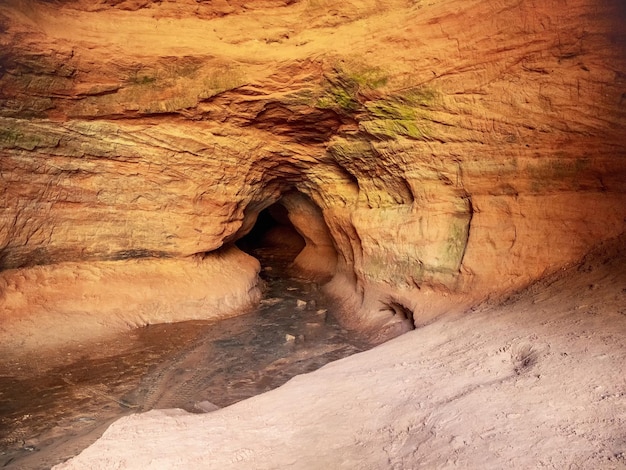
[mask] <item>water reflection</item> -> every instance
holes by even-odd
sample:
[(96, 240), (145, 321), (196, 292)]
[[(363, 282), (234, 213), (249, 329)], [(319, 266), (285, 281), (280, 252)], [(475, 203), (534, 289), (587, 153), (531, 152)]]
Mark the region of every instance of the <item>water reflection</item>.
[(250, 314), (214, 323), (199, 321), (154, 325), (128, 332), (108, 341), (82, 346), (48, 358), (0, 358), (0, 466), (7, 468), (47, 468), (72, 456), (95, 440), (111, 421), (125, 414), (157, 408), (182, 408), (191, 412), (203, 412), (228, 405), (279, 386), (295, 375), (312, 371), (329, 362), (365, 349), (369, 346), (343, 329), (335, 322), (330, 309), (319, 295), (318, 285), (289, 276), (286, 269), (287, 259), (272, 250), (259, 248), (254, 254), (265, 264), (263, 275), (267, 284), (266, 295), (258, 310)]

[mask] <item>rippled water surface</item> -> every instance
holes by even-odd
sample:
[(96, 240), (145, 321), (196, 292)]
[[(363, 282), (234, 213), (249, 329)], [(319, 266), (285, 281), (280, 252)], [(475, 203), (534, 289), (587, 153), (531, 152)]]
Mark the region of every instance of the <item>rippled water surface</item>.
[(369, 345), (342, 329), (335, 321), (316, 284), (291, 277), (287, 273), (288, 258), (269, 249), (259, 249), (254, 253), (264, 264), (263, 277), (267, 284), (267, 292), (259, 308), (254, 313), (218, 322), (194, 321), (150, 326), (120, 334), (114, 339), (67, 350), (53, 357), (25, 358), (0, 358), (0, 468), (47, 468), (76, 454), (96, 439), (111, 421), (123, 415), (158, 408), (182, 408), (191, 412), (203, 412), (228, 405), (279, 386), (295, 375), (312, 371), (327, 363), (366, 349)]

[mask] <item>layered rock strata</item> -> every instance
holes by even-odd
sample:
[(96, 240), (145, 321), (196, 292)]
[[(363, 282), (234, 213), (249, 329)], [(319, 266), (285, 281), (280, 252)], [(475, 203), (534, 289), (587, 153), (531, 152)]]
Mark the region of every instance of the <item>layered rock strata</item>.
[[(221, 2), (48, 2), (11, 0), (0, 6), (1, 50), (0, 109), (0, 276), (5, 344), (18, 344), (21, 331), (12, 325), (45, 317), (24, 292), (36, 292), (46, 312), (80, 311), (102, 325), (119, 316), (117, 304), (94, 299), (85, 276), (66, 274), (104, 268), (97, 285), (125, 301), (131, 319), (119, 321), (134, 324), (233, 314), (252, 305), (260, 293), (253, 283), (259, 266), (236, 251), (234, 243), (251, 230), (260, 211), (280, 201), (307, 245), (294, 264), (314, 279), (330, 280), (326, 290), (341, 303), (344, 324), (386, 337), (425, 323), (444, 312), (469, 306), (491, 295), (499, 296), (571, 262), (600, 240), (621, 233), (626, 227), (626, 110), (626, 35), (621, 28), (625, 8), (617, 1), (572, 0), (564, 2), (457, 0), (433, 2), (403, 0), (343, 2), (313, 1)], [(131, 295), (147, 273), (158, 278), (138, 300)], [(228, 289), (201, 291), (225, 272), (232, 277)], [(145, 306), (151, 296), (169, 301), (168, 316)], [(162, 286), (184, 280), (190, 285), (172, 297)]]

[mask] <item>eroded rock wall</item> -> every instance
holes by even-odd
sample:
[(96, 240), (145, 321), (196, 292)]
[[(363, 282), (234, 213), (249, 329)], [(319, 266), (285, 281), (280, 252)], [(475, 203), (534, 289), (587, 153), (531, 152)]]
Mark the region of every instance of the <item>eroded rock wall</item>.
[(260, 267), (255, 259), (238, 250), (232, 249), (202, 257), (157, 260), (143, 259), (128, 260), (122, 263), (109, 261), (77, 262), (65, 262), (5, 271), (0, 281), (4, 316), (0, 325), (0, 335), (3, 339), (0, 351), (6, 356), (17, 351), (30, 352), (47, 347), (62, 347), (72, 342), (82, 343), (92, 340), (97, 340), (117, 332), (156, 323), (167, 323), (178, 320), (219, 319), (239, 314), (255, 306), (261, 298), (257, 275)]
[[(4, 278), (63, 263), (113, 263), (121, 274), (138, 258), (153, 264), (227, 250), (252, 228), (258, 212), (292, 193), (290, 218), (308, 242), (300, 260), (302, 268), (333, 279), (326, 289), (344, 305), (344, 323), (388, 336), (425, 322), (446, 311), (465, 308), (491, 295), (502, 295), (576, 259), (598, 242), (626, 229), (626, 111), (626, 35), (621, 28), (625, 8), (617, 1), (572, 0), (548, 2), (489, 0), (314, 2), (203, 2), (103, 2), (96, 6), (82, 1), (45, 2), (13, 0), (0, 6), (2, 76), (0, 80), (0, 175), (4, 191), (0, 204), (0, 262)], [(253, 264), (237, 284), (243, 306), (256, 268)], [(5, 302), (4, 317), (24, 315)], [(312, 224), (300, 221), (309, 214)]]

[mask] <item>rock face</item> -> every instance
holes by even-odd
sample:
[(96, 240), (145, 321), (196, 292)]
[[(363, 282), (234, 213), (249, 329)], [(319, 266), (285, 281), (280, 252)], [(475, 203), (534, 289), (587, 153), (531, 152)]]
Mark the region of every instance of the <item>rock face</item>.
[(224, 253), (208, 255), (204, 258), (152, 260), (130, 260), (125, 262), (121, 270), (118, 262), (102, 261), (87, 263), (68, 262), (7, 271), (2, 278), (3, 304), (5, 311), (23, 313), (4, 318), (0, 328), (0, 334), (7, 338), (2, 347), (4, 353), (12, 350), (35, 351), (44, 346), (64, 346), (70, 341), (82, 341), (103, 336), (113, 332), (154, 323), (170, 322), (178, 318), (187, 319), (222, 318), (240, 313), (253, 307), (262, 297), (257, 285), (258, 261), (238, 250), (231, 249)]
[[(126, 308), (144, 311), (143, 323), (236, 313), (251, 305), (260, 295), (253, 282), (259, 266), (236, 251), (234, 243), (251, 230), (260, 211), (281, 200), (306, 245), (295, 264), (314, 279), (331, 279), (326, 288), (343, 306), (345, 324), (386, 338), (437, 316), (513, 290), (578, 258), (594, 244), (626, 230), (626, 35), (623, 31), (624, 7), (620, 1), (571, 0), (564, 2), (457, 0), (434, 2), (408, 0), (331, 2), (327, 1), (200, 2), (192, 1), (56, 1), (9, 0), (0, 5), (0, 182), (0, 270), (5, 344), (19, 344), (11, 326), (42, 314), (20, 292), (37, 292), (47, 312), (67, 312), (64, 300), (44, 287), (58, 281), (73, 300), (71, 309), (105, 322), (119, 307), (82, 294), (94, 280), (57, 274), (71, 263), (70, 273), (102, 268), (109, 274), (96, 276), (101, 287), (129, 299)], [(148, 271), (156, 301), (184, 302), (184, 295), (171, 297), (159, 287), (183, 275), (190, 285), (190, 308), (162, 315), (128, 295)], [(232, 275), (229, 290), (201, 294), (209, 273)], [(192, 267), (192, 260), (201, 258), (208, 271)]]

